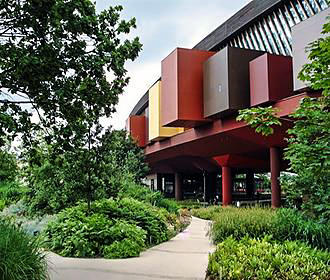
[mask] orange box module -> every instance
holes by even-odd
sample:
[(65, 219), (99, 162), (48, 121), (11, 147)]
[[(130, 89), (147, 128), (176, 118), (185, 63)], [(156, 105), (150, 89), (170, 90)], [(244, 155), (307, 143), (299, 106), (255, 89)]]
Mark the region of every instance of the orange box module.
[(197, 126), (207, 121), (203, 116), (203, 62), (215, 53), (213, 52), (187, 49), (177, 48), (161, 62), (162, 90), (161, 102), (162, 106), (161, 110), (163, 126), (178, 127), (183, 127), (188, 128)]
[(146, 137), (146, 117), (142, 115), (132, 115), (134, 116), (130, 116), (128, 120), (128, 130), (133, 139), (136, 140), (137, 144), (139, 147), (143, 147), (147, 144)]

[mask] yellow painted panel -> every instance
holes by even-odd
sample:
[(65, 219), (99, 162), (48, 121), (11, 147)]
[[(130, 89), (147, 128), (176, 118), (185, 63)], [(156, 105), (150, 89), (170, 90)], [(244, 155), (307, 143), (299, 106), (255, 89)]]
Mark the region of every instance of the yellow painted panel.
[(166, 127), (161, 126), (161, 99), (161, 81), (159, 81), (149, 89), (149, 141), (156, 141), (167, 137), (171, 137), (177, 134), (184, 132), (184, 128)]

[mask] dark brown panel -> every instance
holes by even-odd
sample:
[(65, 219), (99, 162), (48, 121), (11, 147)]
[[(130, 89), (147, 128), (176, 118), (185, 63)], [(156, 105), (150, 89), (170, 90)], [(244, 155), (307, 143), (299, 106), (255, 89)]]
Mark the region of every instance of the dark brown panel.
[(237, 110), (249, 107), (250, 103), (249, 67), (249, 62), (259, 56), (263, 54), (263, 52), (230, 47), (226, 47), (210, 58), (204, 63), (204, 117), (218, 117), (227, 115)]

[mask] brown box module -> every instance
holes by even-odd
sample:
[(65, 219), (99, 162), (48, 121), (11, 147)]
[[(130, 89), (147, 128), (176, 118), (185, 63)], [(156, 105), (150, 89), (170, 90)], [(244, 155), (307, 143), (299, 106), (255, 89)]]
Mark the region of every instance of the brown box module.
[(231, 113), (239, 109), (250, 107), (250, 94), (249, 71), (249, 62), (257, 57), (262, 55), (265, 52), (236, 48), (230, 47), (226, 47), (210, 58), (204, 63), (204, 117), (220, 117)]

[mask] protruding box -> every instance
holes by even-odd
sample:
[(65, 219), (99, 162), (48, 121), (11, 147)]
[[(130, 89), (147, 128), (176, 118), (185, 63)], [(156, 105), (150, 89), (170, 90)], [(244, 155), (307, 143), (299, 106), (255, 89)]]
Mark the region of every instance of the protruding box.
[(127, 128), (129, 132), (133, 139), (135, 139), (138, 145), (138, 146), (143, 147), (146, 145), (146, 117), (142, 115), (134, 115), (129, 117), (128, 122)]
[(203, 62), (215, 53), (213, 52), (187, 49), (177, 48), (168, 56), (162, 61), (161, 65), (162, 85), (163, 89), (162, 100), (162, 105), (164, 109), (162, 111), (162, 125), (171, 127), (175, 126), (191, 128), (207, 121), (203, 116)]
[(204, 63), (204, 117), (220, 117), (231, 113), (237, 110), (249, 107), (250, 103), (249, 63), (250, 61), (263, 54), (265, 52), (230, 47), (226, 47), (210, 58)]
[(306, 47), (312, 42), (320, 38), (324, 38), (329, 35), (321, 33), (323, 25), (326, 23), (326, 19), (330, 14), (330, 8), (327, 9), (307, 19), (292, 27), (292, 44), (293, 64), (294, 86), (294, 90), (296, 91), (300, 90), (301, 91), (307, 88), (309, 85), (298, 79), (298, 75), (304, 65), (310, 62), (308, 58), (308, 52), (306, 52)]
[(249, 66), (250, 72), (250, 100), (251, 106), (253, 106), (276, 101), (289, 96), (293, 94), (293, 79), (292, 58), (290, 57), (269, 54), (267, 53), (251, 61)]
[(162, 127), (162, 117), (161, 110), (166, 110), (167, 108), (163, 106), (161, 97), (162, 95), (162, 85), (160, 80), (149, 89), (149, 141), (158, 141), (164, 138), (173, 136), (184, 131), (184, 128), (168, 127)]

